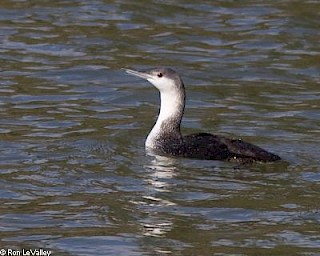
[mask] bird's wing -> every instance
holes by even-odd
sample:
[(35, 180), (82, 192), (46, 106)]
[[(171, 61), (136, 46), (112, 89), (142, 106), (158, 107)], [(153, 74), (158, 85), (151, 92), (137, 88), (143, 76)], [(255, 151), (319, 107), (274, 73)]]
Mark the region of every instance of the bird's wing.
[(273, 161), (280, 160), (280, 157), (269, 152), (259, 147), (247, 142), (241, 140), (235, 139), (230, 139), (223, 136), (220, 136), (207, 133), (199, 133), (195, 134), (184, 136), (185, 146), (185, 151), (186, 157), (198, 158), (206, 159), (219, 160), (238, 160), (239, 162), (256, 161)]

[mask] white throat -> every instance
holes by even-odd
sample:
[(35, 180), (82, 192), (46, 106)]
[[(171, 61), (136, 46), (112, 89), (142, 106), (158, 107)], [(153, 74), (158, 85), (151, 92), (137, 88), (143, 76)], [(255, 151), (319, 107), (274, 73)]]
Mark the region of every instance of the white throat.
[(145, 148), (157, 148), (157, 143), (161, 135), (164, 131), (164, 125), (163, 127), (164, 122), (168, 122), (170, 125), (170, 122), (175, 122), (172, 127), (176, 127), (178, 121), (178, 127), (179, 127), (178, 131), (180, 134), (180, 123), (182, 118), (184, 107), (185, 102), (185, 98), (184, 91), (180, 92), (175, 88), (171, 88), (173, 89), (162, 91), (164, 90), (160, 90), (160, 96), (161, 102), (160, 111), (156, 123), (149, 134), (145, 142)]

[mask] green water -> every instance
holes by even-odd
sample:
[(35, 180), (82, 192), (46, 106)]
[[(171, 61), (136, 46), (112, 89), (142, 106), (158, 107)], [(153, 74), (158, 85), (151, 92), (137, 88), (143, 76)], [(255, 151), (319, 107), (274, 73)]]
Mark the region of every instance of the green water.
[[(51, 250), (54, 255), (319, 255), (320, 246), (319, 215), (320, 176), (319, 171), (320, 81), (319, 20), (320, 4), (316, 1), (203, 1), (199, 3), (187, 1), (15, 1), (2, 0), (0, 4), (0, 181), (0, 247), (6, 250), (39, 249)], [(160, 65), (171, 66), (181, 74), (187, 88), (187, 104), (183, 124), (183, 133), (203, 131), (244, 139), (279, 155), (286, 161), (272, 164), (258, 164), (239, 167), (229, 163), (168, 158), (147, 155), (144, 149), (144, 141), (154, 122), (158, 112), (159, 102), (157, 90), (145, 81), (126, 75), (120, 68), (144, 69)]]

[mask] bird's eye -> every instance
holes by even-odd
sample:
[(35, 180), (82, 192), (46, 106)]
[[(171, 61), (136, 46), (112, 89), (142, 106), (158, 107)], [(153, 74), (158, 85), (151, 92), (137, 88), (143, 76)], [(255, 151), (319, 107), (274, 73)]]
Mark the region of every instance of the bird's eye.
[(157, 75), (160, 79), (163, 75), (162, 73), (158, 73)]

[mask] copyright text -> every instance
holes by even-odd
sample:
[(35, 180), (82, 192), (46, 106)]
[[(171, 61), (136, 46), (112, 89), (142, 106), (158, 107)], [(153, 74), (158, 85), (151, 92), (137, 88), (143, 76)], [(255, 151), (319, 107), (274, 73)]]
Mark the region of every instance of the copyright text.
[(52, 256), (52, 251), (43, 249), (19, 249), (21, 250), (15, 249), (0, 249), (0, 256)]

